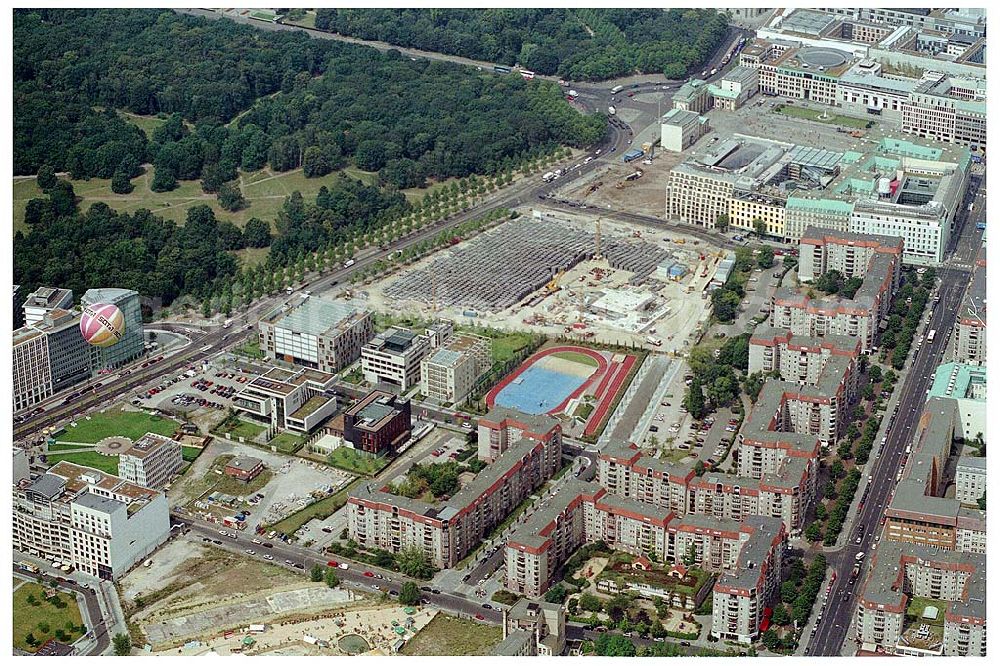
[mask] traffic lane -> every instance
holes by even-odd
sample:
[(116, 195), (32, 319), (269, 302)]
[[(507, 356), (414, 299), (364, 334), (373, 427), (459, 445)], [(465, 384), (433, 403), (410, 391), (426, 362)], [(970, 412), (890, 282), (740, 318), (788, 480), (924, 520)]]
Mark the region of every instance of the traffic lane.
[[(929, 371), (944, 354), (947, 335), (939, 335), (932, 343), (923, 345), (917, 352), (902, 388), (903, 392), (898, 413), (906, 415), (892, 427), (873, 470), (873, 489), (869, 495), (869, 499), (851, 527), (860, 524), (879, 524), (895, 484), (895, 475), (900, 467), (906, 444), (911, 441), (926, 395), (920, 395), (932, 381)], [(811, 654), (837, 655), (850, 628), (855, 599), (841, 600), (831, 615), (822, 622), (807, 650)], [(940, 290), (941, 302), (949, 302), (962, 291), (962, 273), (950, 270), (944, 273)], [(951, 330), (957, 313), (946, 308), (935, 308), (932, 312), (930, 327), (939, 327), (943, 331)], [(862, 550), (866, 553), (866, 561), (870, 562), (871, 544), (879, 530), (867, 531), (860, 545), (850, 542), (844, 550), (854, 552)], [(845, 557), (841, 560), (837, 579), (841, 581), (853, 566), (853, 560)], [(855, 583), (855, 589), (859, 589), (868, 571), (864, 570)]]

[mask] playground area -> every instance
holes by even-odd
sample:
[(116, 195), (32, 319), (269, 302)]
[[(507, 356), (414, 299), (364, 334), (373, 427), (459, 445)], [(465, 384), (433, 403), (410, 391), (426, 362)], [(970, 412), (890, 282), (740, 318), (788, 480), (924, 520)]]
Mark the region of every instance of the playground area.
[(487, 405), (508, 407), (532, 414), (566, 415), (585, 434), (593, 434), (606, 416), (636, 361), (636, 357), (632, 355), (592, 349), (580, 346), (559, 345), (543, 349), (528, 358), (513, 372), (496, 385), (486, 396)]

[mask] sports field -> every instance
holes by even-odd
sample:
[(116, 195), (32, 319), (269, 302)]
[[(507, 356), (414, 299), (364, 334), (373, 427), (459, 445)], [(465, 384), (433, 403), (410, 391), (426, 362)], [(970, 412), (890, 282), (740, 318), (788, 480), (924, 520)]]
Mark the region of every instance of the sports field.
[(77, 426), (67, 425), (64, 431), (55, 437), (56, 441), (93, 444), (109, 436), (123, 436), (135, 441), (147, 432), (168, 436), (173, 434), (178, 424), (173, 420), (160, 416), (152, 416), (143, 412), (109, 410), (108, 412), (93, 414), (76, 422)]

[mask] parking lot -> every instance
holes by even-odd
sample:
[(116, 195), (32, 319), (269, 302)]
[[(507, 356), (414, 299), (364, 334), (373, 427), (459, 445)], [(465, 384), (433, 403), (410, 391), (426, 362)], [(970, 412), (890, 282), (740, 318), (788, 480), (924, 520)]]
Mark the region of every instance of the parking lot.
[(738, 429), (738, 419), (727, 409), (709, 414), (701, 423), (693, 420), (682, 404), (687, 388), (694, 377), (685, 365), (685, 372), (677, 373), (665, 397), (657, 408), (642, 444), (646, 448), (659, 450), (662, 459), (681, 464), (690, 465), (700, 460), (706, 463), (718, 464), (722, 461), (728, 447), (728, 441), (734, 438)]

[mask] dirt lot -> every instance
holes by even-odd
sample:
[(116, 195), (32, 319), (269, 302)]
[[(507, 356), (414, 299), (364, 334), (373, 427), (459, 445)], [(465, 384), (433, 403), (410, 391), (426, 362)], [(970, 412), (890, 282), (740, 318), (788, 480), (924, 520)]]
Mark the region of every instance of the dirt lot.
[[(244, 507), (251, 512), (247, 522), (247, 529), (254, 530), (260, 523), (269, 524), (305, 506), (310, 499), (310, 493), (335, 491), (353, 480), (353, 475), (322, 464), (267, 451), (256, 447), (216, 438), (194, 464), (181, 481), (174, 484), (168, 495), (173, 506), (188, 505), (190, 510), (200, 515), (206, 512), (218, 519)], [(270, 476), (263, 485), (256, 479), (246, 486), (227, 478), (223, 478), (212, 471), (213, 464), (222, 455), (243, 455), (261, 458)], [(261, 493), (263, 497), (251, 505), (244, 501), (240, 506), (204, 505), (193, 504), (199, 497), (203, 501), (212, 490), (232, 495), (245, 496)]]
[[(584, 202), (588, 206), (628, 211), (661, 218), (665, 217), (666, 196), (665, 189), (670, 170), (683, 160), (683, 154), (657, 150), (650, 166), (639, 161), (626, 164), (616, 162), (609, 165), (603, 170), (598, 170), (586, 178), (574, 182), (572, 186), (556, 193), (553, 198), (565, 198)], [(644, 176), (632, 181), (625, 181), (625, 177), (640, 169)], [(621, 184), (621, 189), (617, 188), (616, 184)]]

